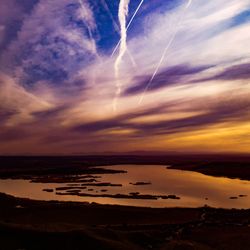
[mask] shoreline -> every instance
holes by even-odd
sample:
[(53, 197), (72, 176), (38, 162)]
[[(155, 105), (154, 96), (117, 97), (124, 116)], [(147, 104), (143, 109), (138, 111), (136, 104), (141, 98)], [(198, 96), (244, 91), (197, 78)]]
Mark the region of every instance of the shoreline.
[[(185, 208), (181, 207), (159, 208), (113, 205), (103, 205), (95, 203), (64, 201), (51, 201), (33, 200), (25, 198), (19, 198), (0, 193), (0, 249), (9, 250), (23, 249), (36, 250), (78, 250), (81, 245), (83, 249), (98, 250), (124, 250), (128, 249), (139, 250), (145, 249), (170, 250), (250, 250), (249, 238), (250, 232), (250, 209), (232, 209), (214, 208), (206, 206), (197, 208)], [(125, 156), (119, 157), (97, 156), (85, 157), (0, 157), (0, 178), (36, 180), (44, 183), (57, 180), (58, 183), (64, 183), (72, 175), (82, 174), (92, 178), (104, 171), (109, 171), (109, 174), (115, 174), (120, 171), (110, 171), (100, 166), (131, 164), (172, 166), (168, 168), (197, 172), (208, 175), (221, 177), (238, 178), (245, 180), (250, 180), (250, 157), (240, 158), (236, 157), (226, 158), (216, 156), (212, 157), (199, 157), (191, 156), (179, 158), (175, 156)]]
[[(22, 198), (18, 198), (0, 193), (0, 240), (2, 249), (8, 250), (13, 249), (78, 249), (80, 243), (85, 249), (205, 249), (238, 249), (249, 249), (250, 245), (248, 239), (250, 231), (250, 209), (218, 209), (209, 207), (193, 208), (158, 208), (136, 207), (113, 205), (105, 205), (76, 202), (38, 201)], [(14, 237), (15, 241), (11, 241)]]
[(232, 178), (238, 178), (242, 180), (250, 180), (250, 156), (244, 156), (234, 155), (230, 156), (220, 155), (184, 155), (180, 157), (175, 155), (157, 156), (147, 156), (124, 155), (120, 156), (89, 156), (49, 157), (23, 157), (18, 157), (0, 156), (0, 178), (3, 179), (11, 178), (16, 179), (28, 179), (35, 176), (39, 181), (39, 176), (43, 179), (45, 175), (56, 176), (76, 175), (79, 174), (94, 175), (108, 172), (112, 174), (120, 173), (120, 171), (109, 170), (101, 167), (106, 167), (112, 165), (127, 165), (131, 164), (136, 165), (159, 165), (170, 166), (169, 169), (175, 169), (189, 171), (193, 171), (212, 176)]
[(250, 181), (250, 163), (226, 163), (210, 162), (212, 163), (207, 163), (185, 164), (178, 164), (168, 167), (168, 169), (173, 169), (186, 171), (190, 171), (200, 173), (209, 176), (217, 177), (221, 177), (233, 179), (237, 179), (241, 180)]

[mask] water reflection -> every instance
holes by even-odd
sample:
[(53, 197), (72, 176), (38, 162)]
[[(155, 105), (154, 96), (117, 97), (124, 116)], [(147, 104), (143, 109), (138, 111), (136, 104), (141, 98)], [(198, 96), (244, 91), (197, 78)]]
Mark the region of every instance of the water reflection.
[[(122, 184), (122, 186), (102, 187), (92, 186), (80, 191), (89, 194), (126, 194), (139, 192), (140, 194), (159, 195), (175, 195), (181, 198), (180, 200), (170, 199), (145, 200), (139, 199), (118, 199), (107, 197), (82, 197), (69, 195), (65, 196), (56, 195), (56, 193), (44, 192), (43, 189), (54, 189), (58, 187), (64, 187), (68, 184), (57, 184), (31, 183), (26, 180), (0, 180), (0, 191), (15, 196), (43, 200), (79, 201), (95, 202), (105, 204), (114, 204), (138, 206), (165, 207), (194, 207), (207, 205), (215, 207), (232, 208), (250, 208), (250, 182), (236, 179), (222, 178), (207, 176), (199, 173), (168, 169), (164, 166), (157, 166), (123, 165), (121, 166), (108, 166), (109, 169), (118, 169), (126, 170), (128, 173), (114, 174), (105, 174), (99, 175), (98, 181)], [(130, 183), (147, 182), (152, 184), (144, 185), (133, 185)], [(237, 197), (237, 199), (230, 199), (230, 197)], [(239, 195), (248, 195), (242, 197)]]

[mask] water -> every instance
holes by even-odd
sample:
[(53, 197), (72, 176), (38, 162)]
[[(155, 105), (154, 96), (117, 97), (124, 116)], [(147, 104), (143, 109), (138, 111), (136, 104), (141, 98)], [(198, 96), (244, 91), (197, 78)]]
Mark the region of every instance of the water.
[[(81, 190), (85, 193), (96, 194), (128, 194), (131, 192), (139, 192), (140, 194), (159, 195), (171, 195), (173, 194), (181, 198), (179, 200), (171, 199), (144, 200), (138, 199), (121, 199), (105, 197), (83, 197), (68, 195), (70, 196), (62, 196), (42, 191), (45, 188), (53, 188), (66, 186), (66, 184), (31, 183), (29, 180), (0, 180), (0, 192), (20, 197), (29, 198), (39, 200), (47, 200), (93, 202), (104, 204), (113, 204), (137, 206), (158, 207), (198, 207), (208, 205), (213, 207), (230, 208), (250, 208), (250, 182), (237, 179), (233, 179), (207, 176), (199, 173), (186, 171), (167, 169), (166, 166), (130, 165), (124, 165), (120, 166), (113, 166), (105, 167), (111, 169), (126, 170), (128, 173), (114, 174), (102, 174), (97, 180), (101, 182), (109, 182), (117, 184), (122, 184), (122, 187), (88, 187), (94, 189), (93, 191)], [(151, 182), (151, 185), (130, 185), (136, 182)], [(106, 189), (109, 191), (102, 193), (100, 189)], [(238, 195), (247, 195), (245, 198)], [(239, 197), (231, 200), (230, 197)]]

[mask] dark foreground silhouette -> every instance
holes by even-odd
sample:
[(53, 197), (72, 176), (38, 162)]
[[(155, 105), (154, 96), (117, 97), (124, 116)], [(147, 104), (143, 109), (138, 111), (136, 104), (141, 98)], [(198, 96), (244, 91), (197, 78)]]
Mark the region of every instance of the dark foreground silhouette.
[(6, 250), (13, 249), (27, 249), (42, 250), (58, 249), (62, 250), (91, 249), (203, 249), (215, 249), (250, 250), (250, 244), (249, 237), (250, 233), (250, 210), (235, 210), (215, 209), (207, 207), (199, 208), (144, 208), (93, 204), (70, 202), (61, 202), (53, 201), (49, 202), (15, 198), (4, 194), (0, 194), (0, 249)]
[[(150, 208), (132, 207), (71, 202), (45, 201), (34, 201), (26, 199), (17, 198), (0, 193), (0, 250), (43, 250), (114, 249), (136, 249), (186, 250), (193, 249), (210, 250), (214, 249), (229, 250), (250, 250), (250, 210), (222, 209), (216, 209), (207, 207), (199, 208)], [(72, 175), (84, 174), (89, 178), (93, 178), (92, 185), (96, 185), (94, 181), (100, 173), (107, 171), (112, 175), (118, 172), (105, 169), (99, 166), (122, 164), (162, 164), (180, 169), (200, 172), (205, 174), (250, 180), (250, 156), (192, 156), (188, 156), (101, 156), (67, 157), (0, 157), (0, 178), (28, 179), (36, 182), (63, 183), (71, 181)], [(138, 198), (140, 193), (132, 193), (131, 196)], [(48, 188), (45, 192), (52, 192)], [(86, 181), (82, 180), (83, 186)]]
[(96, 156), (91, 156), (45, 156), (35, 157), (11, 156), (0, 156), (0, 178), (21, 178), (32, 179), (34, 176), (33, 181), (42, 182), (66, 182), (70, 180), (68, 175), (77, 174), (85, 174), (94, 175), (108, 172), (112, 174), (118, 173), (124, 171), (110, 170), (105, 169), (100, 166), (128, 164), (157, 165), (165, 165), (176, 169), (194, 171), (209, 175), (218, 176), (222, 176), (232, 178), (238, 178), (246, 180), (250, 180), (250, 155), (161, 155), (155, 156), (151, 155), (147, 156), (127, 155), (116, 155)]

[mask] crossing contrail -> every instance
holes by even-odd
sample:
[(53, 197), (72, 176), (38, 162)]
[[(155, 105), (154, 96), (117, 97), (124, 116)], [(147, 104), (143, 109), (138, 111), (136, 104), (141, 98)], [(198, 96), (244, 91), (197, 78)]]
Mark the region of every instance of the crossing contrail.
[(119, 72), (122, 59), (126, 51), (127, 47), (127, 37), (126, 20), (128, 13), (129, 4), (130, 0), (120, 0), (118, 15), (119, 19), (120, 28), (121, 40), (120, 45), (119, 54), (116, 60), (114, 65), (116, 81), (116, 92), (115, 97), (113, 103), (113, 110), (116, 111), (117, 107), (117, 101), (120, 95), (122, 85), (119, 78)]
[[(141, 96), (138, 104), (141, 104), (148, 89), (152, 83), (162, 64), (162, 63), (166, 56), (167, 52), (169, 48), (172, 44), (175, 39), (177, 32), (178, 34), (180, 24), (182, 23), (184, 15), (184, 13), (182, 13), (181, 17), (178, 24), (177, 23), (176, 29), (171, 38), (167, 44), (159, 61), (153, 74), (144, 90)], [(192, 2), (192, 0), (188, 0), (188, 4), (186, 6), (184, 11), (186, 11), (190, 6)]]
[[(106, 1), (107, 0), (101, 0), (101, 2), (104, 8), (108, 14), (108, 15), (111, 20), (115, 31), (120, 35), (120, 31), (119, 26), (115, 20), (115, 19)], [(129, 50), (127, 48), (127, 53), (130, 59), (133, 66), (136, 67), (136, 65), (135, 61), (132, 56)]]
[(120, 33), (119, 26), (115, 20), (113, 14), (112, 14), (106, 1), (107, 0), (101, 0), (101, 2), (103, 6), (107, 12), (109, 16), (109, 17), (111, 20), (114, 28), (117, 33)]
[[(144, 1), (145, 0), (141, 0), (141, 1), (135, 11), (128, 24), (126, 28), (126, 32), (128, 30), (134, 19), (141, 7)], [(111, 55), (112, 58), (114, 54), (117, 50), (120, 45), (121, 41), (121, 39), (120, 39), (113, 51)]]
[[(119, 68), (123, 57), (127, 50), (127, 42), (126, 44), (127, 36), (127, 31), (132, 23), (140, 8), (144, 1), (145, 0), (141, 0), (130, 20), (127, 26), (126, 25), (126, 18), (128, 14), (128, 7), (130, 0), (120, 0), (119, 9), (119, 14), (118, 12), (120, 27), (120, 31), (121, 37), (111, 55), (111, 59), (119, 47), (119, 54), (117, 58), (114, 66), (115, 70), (116, 84), (116, 88), (117, 88), (115, 97), (113, 103), (113, 110), (116, 111), (117, 107), (117, 102), (119, 97), (121, 93), (121, 89), (122, 85), (119, 79)], [(134, 63), (133, 58), (129, 52), (128, 53), (133, 64), (135, 65), (135, 61)]]
[(85, 7), (82, 1), (83, 0), (79, 0), (79, 2), (81, 10), (81, 14), (82, 18), (85, 22), (87, 29), (88, 35), (90, 39), (91, 43), (91, 51), (95, 53), (95, 54), (99, 59), (99, 55), (98, 55), (96, 46), (94, 37), (93, 36), (92, 32), (87, 19), (88, 18), (88, 14), (86, 10), (86, 5)]

